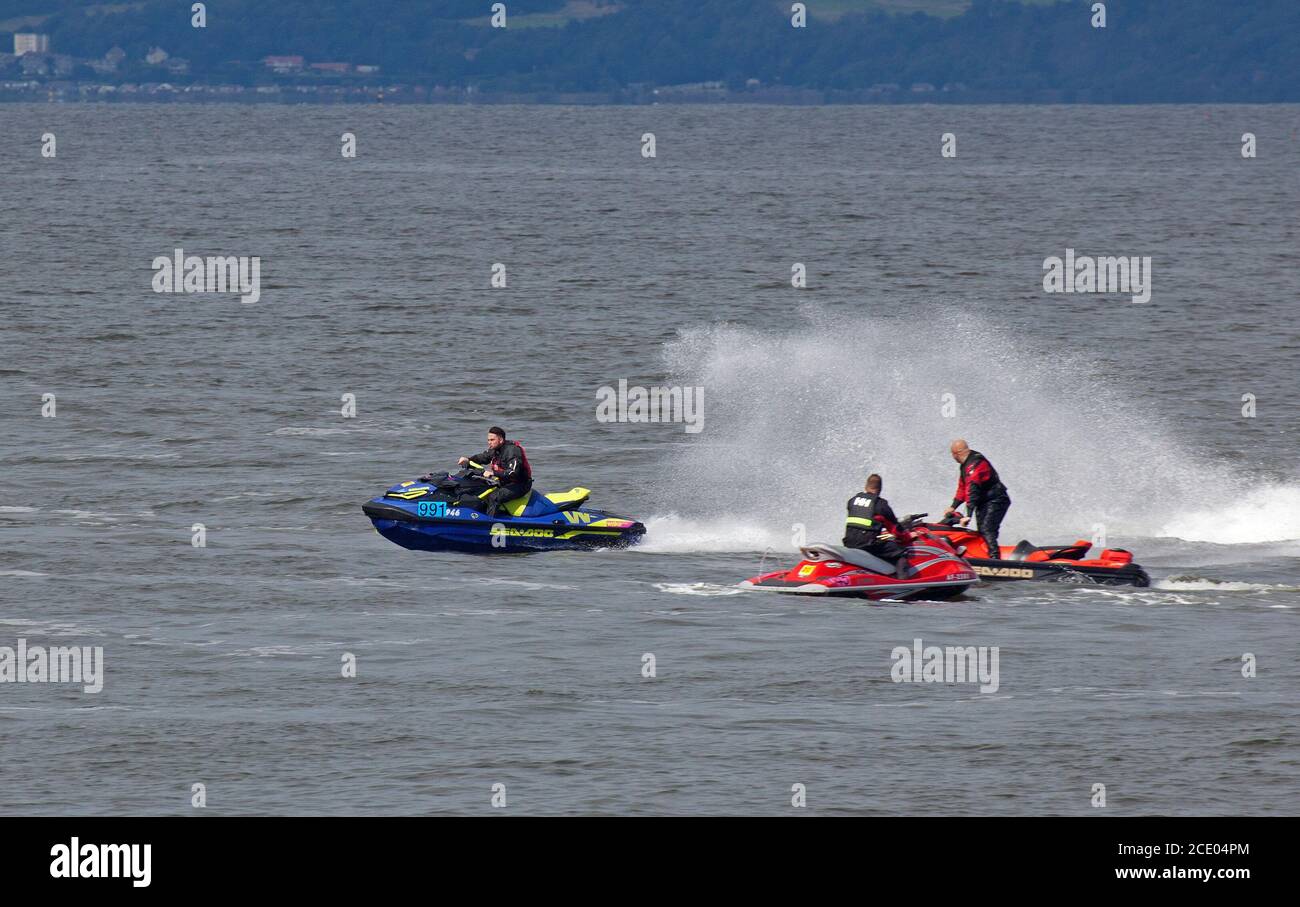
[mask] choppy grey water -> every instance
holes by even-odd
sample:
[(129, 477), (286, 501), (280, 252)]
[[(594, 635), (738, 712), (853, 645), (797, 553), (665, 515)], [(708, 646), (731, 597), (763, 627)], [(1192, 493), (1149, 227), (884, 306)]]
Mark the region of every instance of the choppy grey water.
[[(206, 785), (206, 814), (490, 813), (493, 784), (506, 784), (508, 814), (789, 814), (795, 784), (803, 784), (809, 814), (1293, 814), (1299, 805), (1297, 611), (1300, 606), (1299, 110), (1292, 108), (384, 108), (0, 105), (3, 178), (0, 644), (103, 646), (107, 673), (98, 695), (68, 684), (0, 684), (2, 813), (191, 814), (192, 784)], [(835, 540), (845, 499), (874, 468), (898, 512), (941, 509), (956, 482), (946, 443), (960, 434), (995, 460), (1015, 499), (1002, 538), (1068, 542), (1101, 526), (1153, 573), (1151, 590), (984, 584), (962, 601), (939, 604), (819, 603), (741, 593), (732, 584), (775, 562), (793, 562), (792, 524)], [(650, 533), (640, 550), (488, 557), (406, 552), (375, 534), (358, 505), (384, 488), (481, 448), (484, 428), (499, 421), (526, 444), (542, 490), (587, 485), (596, 504), (646, 520)], [(262, 257), (262, 299), (153, 293), (150, 262), (173, 251)], [(1043, 259), (1066, 252), (1153, 257), (1152, 299), (1043, 293)], [(704, 387), (704, 428), (597, 422), (595, 389), (620, 380)], [(892, 648), (924, 644), (1000, 647), (1000, 688), (891, 682)], [(492, 263), (506, 264), (508, 288), (490, 289)], [(794, 262), (807, 264), (808, 289), (789, 286)], [(342, 132), (357, 135), (357, 159), (339, 155)], [(1242, 133), (1257, 135), (1258, 158), (1241, 157)], [(943, 132), (957, 136), (957, 158), (939, 156)], [(357, 678), (340, 677), (344, 652), (357, 656)], [(656, 134), (657, 158), (640, 156), (643, 133)], [(57, 157), (41, 157), (42, 134), (55, 134)], [(193, 524), (207, 527), (207, 548), (191, 546)], [(339, 414), (347, 393), (356, 394), (356, 419)]]

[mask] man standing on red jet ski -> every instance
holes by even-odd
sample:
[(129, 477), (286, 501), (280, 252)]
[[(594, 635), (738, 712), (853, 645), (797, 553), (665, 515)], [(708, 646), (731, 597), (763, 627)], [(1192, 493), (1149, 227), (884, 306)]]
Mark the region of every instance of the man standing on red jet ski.
[(473, 456), (459, 458), (458, 464), (464, 466), (472, 461), (486, 467), (482, 477), (490, 480), (494, 479), (500, 484), (485, 498), (487, 516), (495, 516), (498, 510), (507, 502), (526, 495), (533, 488), (531, 469), (522, 446), (516, 442), (507, 440), (504, 429), (495, 425), (489, 429), (487, 437), (487, 450)]
[(961, 504), (966, 503), (968, 515), (959, 521), (964, 527), (973, 516), (977, 521), (977, 530), (986, 542), (989, 558), (1000, 559), (998, 539), (1000, 525), (1011, 503), (1010, 497), (995, 468), (980, 452), (971, 450), (964, 438), (952, 441), (950, 448), (953, 459), (959, 463), (959, 481), (952, 504), (945, 510), (945, 517), (954, 515)]
[[(871, 474), (867, 479), (863, 491), (856, 494), (848, 501), (845, 537), (841, 540), (844, 546), (861, 549), (894, 565), (901, 579), (907, 567), (904, 548), (899, 544), (912, 541), (910, 534), (899, 526), (897, 519), (887, 500), (880, 496), (883, 481), (878, 474)], [(887, 531), (892, 535), (893, 539), (880, 540), (880, 534)]]

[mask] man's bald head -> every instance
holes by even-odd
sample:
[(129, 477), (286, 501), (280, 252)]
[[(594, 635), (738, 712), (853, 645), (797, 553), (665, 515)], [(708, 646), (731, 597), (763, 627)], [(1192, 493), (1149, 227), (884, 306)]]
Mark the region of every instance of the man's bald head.
[(970, 453), (970, 449), (965, 439), (955, 439), (950, 446), (950, 451), (953, 459), (959, 463), (963, 463)]

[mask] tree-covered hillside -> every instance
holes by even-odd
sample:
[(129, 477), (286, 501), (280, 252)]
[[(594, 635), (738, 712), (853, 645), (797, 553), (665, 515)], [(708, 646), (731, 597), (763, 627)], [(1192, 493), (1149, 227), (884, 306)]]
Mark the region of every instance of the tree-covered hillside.
[[(162, 0), (106, 5), (8, 0), (0, 5), (0, 19), (53, 9), (39, 29), (51, 35), (53, 51), (93, 59), (117, 45), (135, 62), (156, 46), (191, 63), (187, 78), (200, 81), (237, 80), (255, 72), (266, 55), (300, 55), (311, 61), (379, 65), (387, 79), (500, 91), (607, 91), (630, 85), (665, 85), (718, 81), (738, 89), (750, 84), (856, 91), (884, 83), (950, 85), (974, 92), (1024, 94), (1047, 91), (1113, 101), (1300, 101), (1300, 4), (1294, 0), (1113, 0), (1107, 4), (1107, 28), (1091, 27), (1091, 3), (1081, 0), (1023, 5), (1007, 0), (973, 0), (961, 15), (890, 14), (856, 0), (806, 1), (811, 14), (806, 29), (791, 28), (790, 3), (732, 0), (507, 0), (508, 28), (489, 27), (490, 0), (229, 0), (207, 4), (207, 28), (191, 28), (189, 3)], [(936, 3), (938, 11), (952, 12), (951, 0), (915, 0)]]

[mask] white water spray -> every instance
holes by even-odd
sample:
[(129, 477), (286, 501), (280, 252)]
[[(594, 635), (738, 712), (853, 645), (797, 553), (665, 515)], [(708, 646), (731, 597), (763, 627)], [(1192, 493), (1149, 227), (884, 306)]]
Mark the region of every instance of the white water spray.
[[(845, 502), (871, 471), (884, 475), (884, 493), (899, 515), (927, 510), (936, 520), (954, 492), (958, 469), (947, 452), (952, 438), (963, 437), (997, 464), (1014, 502), (1001, 534), (1004, 542), (1026, 537), (1043, 543), (1088, 538), (1100, 523), (1110, 539), (1167, 536), (1229, 544), (1300, 538), (1300, 485), (1266, 486), (1237, 476), (1225, 466), (1201, 461), (1161, 418), (1098, 374), (1096, 364), (1082, 358), (1028, 353), (1011, 337), (968, 314), (947, 311), (924, 318), (846, 317), (805, 310), (804, 324), (782, 331), (720, 325), (685, 333), (664, 351), (674, 381), (707, 389), (706, 429), (670, 461), (661, 486), (675, 491), (648, 525), (648, 550), (792, 550), (792, 524), (805, 523), (809, 540), (839, 540)], [(944, 394), (954, 395), (956, 415), (944, 417)]]

